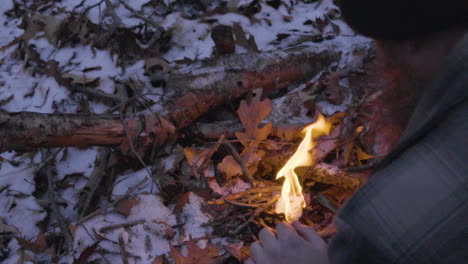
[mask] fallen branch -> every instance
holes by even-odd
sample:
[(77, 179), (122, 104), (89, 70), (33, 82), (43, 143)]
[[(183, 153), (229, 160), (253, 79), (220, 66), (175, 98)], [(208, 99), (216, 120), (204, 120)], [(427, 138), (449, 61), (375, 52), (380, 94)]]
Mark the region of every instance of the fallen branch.
[[(162, 103), (163, 109), (160, 117), (155, 115), (147, 116), (140, 120), (132, 119), (125, 123), (133, 127), (125, 127), (116, 115), (45, 114), (25, 112), (13, 113), (0, 112), (0, 152), (11, 150), (27, 150), (43, 147), (62, 147), (117, 146), (124, 144), (123, 151), (128, 151), (131, 145), (126, 138), (125, 130), (145, 130), (142, 135), (138, 132), (135, 136), (142, 136), (138, 140), (141, 144), (141, 151), (157, 143), (162, 144), (177, 130), (186, 127), (202, 115), (215, 107), (229, 102), (256, 88), (264, 88), (264, 95), (274, 90), (283, 88), (292, 83), (306, 81), (338, 59), (338, 54), (329, 50), (317, 52), (308, 49), (259, 53), (234, 54), (190, 64), (182, 69), (174, 70), (168, 81), (167, 94)], [(137, 142), (136, 137), (130, 139)]]
[(319, 182), (333, 185), (342, 187), (346, 189), (357, 189), (360, 187), (361, 183), (360, 179), (351, 176), (346, 172), (335, 165), (323, 163), (320, 163), (313, 167), (303, 168), (298, 168), (296, 169), (299, 175), (303, 175), (304, 178), (313, 180), (315, 182)]

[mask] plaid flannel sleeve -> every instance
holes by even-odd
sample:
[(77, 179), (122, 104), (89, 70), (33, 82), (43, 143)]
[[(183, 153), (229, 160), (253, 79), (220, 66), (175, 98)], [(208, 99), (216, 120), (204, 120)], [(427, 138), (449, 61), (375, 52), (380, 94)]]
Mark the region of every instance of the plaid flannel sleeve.
[(451, 110), (436, 127), (410, 147), (403, 151), (384, 168), (378, 171), (373, 177), (346, 205), (336, 219), (338, 233), (330, 244), (329, 253), (331, 263), (468, 263), (468, 150), (467, 137), (468, 125), (467, 120), (468, 104), (466, 100)]

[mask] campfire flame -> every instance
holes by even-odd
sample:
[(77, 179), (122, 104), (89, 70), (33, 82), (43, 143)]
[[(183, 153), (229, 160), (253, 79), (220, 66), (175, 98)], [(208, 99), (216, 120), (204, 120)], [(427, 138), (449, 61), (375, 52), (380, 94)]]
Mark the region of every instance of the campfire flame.
[(297, 175), (294, 170), (298, 167), (304, 167), (313, 165), (314, 161), (312, 151), (317, 144), (318, 137), (326, 135), (330, 132), (330, 123), (328, 123), (322, 115), (319, 115), (317, 121), (306, 127), (302, 131), (305, 135), (297, 150), (277, 174), (276, 179), (283, 177), (285, 178), (282, 188), (281, 195), (276, 205), (276, 213), (284, 213), (287, 222), (293, 222), (298, 220), (302, 214), (302, 208), (304, 208), (306, 204), (302, 192), (302, 188)]

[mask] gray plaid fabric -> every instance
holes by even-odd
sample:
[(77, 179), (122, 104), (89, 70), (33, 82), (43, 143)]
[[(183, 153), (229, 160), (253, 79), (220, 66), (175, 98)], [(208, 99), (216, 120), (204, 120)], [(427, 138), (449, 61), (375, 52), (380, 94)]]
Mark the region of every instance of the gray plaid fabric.
[(468, 35), (465, 35), (451, 54), (448, 65), (423, 95), (397, 148), (389, 155), (366, 185), (349, 201), (336, 218), (338, 233), (330, 244), (329, 255), (331, 263), (468, 263), (468, 147), (467, 140), (468, 124), (467, 119), (468, 109), (467, 90), (468, 78)]

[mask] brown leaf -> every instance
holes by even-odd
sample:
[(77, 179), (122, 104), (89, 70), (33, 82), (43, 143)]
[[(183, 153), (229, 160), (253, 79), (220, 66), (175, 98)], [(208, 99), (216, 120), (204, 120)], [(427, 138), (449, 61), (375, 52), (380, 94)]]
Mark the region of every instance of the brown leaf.
[(252, 147), (248, 148), (245, 148), (241, 155), (244, 161), (246, 167), (250, 174), (253, 175), (256, 173), (259, 162), (262, 160), (263, 156), (265, 156), (266, 152), (262, 150), (260, 150), (256, 147)]
[(244, 140), (265, 140), (272, 131), (272, 123), (270, 122), (265, 125), (261, 128), (259, 128), (259, 125), (263, 119), (269, 115), (272, 109), (272, 105), (271, 100), (267, 99), (260, 101), (261, 93), (257, 93), (255, 97), (254, 96), (249, 104), (244, 99), (241, 103), (239, 108), (237, 112), (242, 123), (246, 131), (244, 132), (236, 132), (236, 136), (241, 142), (245, 146), (247, 146), (249, 142)]
[(219, 256), (219, 249), (217, 246), (207, 243), (206, 247), (202, 249), (198, 246), (191, 236), (187, 244), (187, 248), (188, 252), (187, 257), (183, 256), (171, 243), (170, 245), (171, 249), (170, 254), (176, 264), (205, 264), (213, 263), (213, 259)]
[(250, 35), (248, 40), (245, 36), (245, 33), (243, 29), (240, 24), (234, 22), (233, 27), (233, 32), (236, 40), (236, 44), (237, 44), (243, 47), (248, 51), (253, 52), (257, 52), (259, 51), (255, 41), (254, 36)]
[(356, 153), (359, 161), (367, 160), (375, 158), (373, 157), (375, 156), (368, 154), (361, 149), (362, 148), (356, 147)]
[(194, 176), (199, 177), (199, 173), (198, 172), (200, 168), (206, 161), (209, 157), (208, 156), (211, 151), (209, 148), (200, 150), (191, 148), (185, 148), (184, 147), (183, 152), (193, 172)]
[(84, 74), (80, 76), (80, 75), (73, 74), (67, 73), (65, 73), (60, 76), (64, 79), (69, 80), (69, 82), (72, 86), (75, 85), (85, 86), (93, 88), (98, 86), (100, 82), (100, 77), (90, 78), (86, 77)]
[(41, 231), (38, 236), (34, 242), (31, 242), (24, 239), (20, 237), (15, 236), (16, 240), (17, 240), (19, 245), (26, 250), (31, 251), (37, 254), (44, 252), (48, 247), (46, 239), (43, 233)]
[(74, 260), (73, 264), (85, 264), (89, 262), (87, 261), (89, 258), (95, 251), (100, 241), (97, 241), (92, 245), (86, 248), (80, 255), (78, 259)]
[(229, 155), (224, 158), (221, 163), (219, 163), (217, 167), (220, 172), (224, 173), (224, 174), (228, 180), (235, 176), (243, 174), (241, 168), (239, 164), (233, 157)]
[(161, 256), (157, 256), (153, 261), (152, 264), (169, 264), (169, 262), (166, 257), (165, 255), (159, 255)]
[(249, 258), (250, 256), (250, 251), (248, 246), (243, 245), (243, 243), (235, 243), (237, 244), (228, 245), (224, 247), (230, 254), (238, 260), (242, 262), (243, 262)]
[(185, 205), (190, 202), (190, 196), (191, 192), (185, 192), (180, 198), (176, 204), (173, 210), (173, 214), (174, 213), (180, 212)]
[(70, 232), (72, 236), (73, 237), (74, 237), (77, 229), (77, 226), (73, 225), (74, 224), (69, 224), (68, 226), (70, 230)]
[(139, 204), (139, 200), (137, 199), (123, 199), (125, 200), (121, 200), (116, 206), (116, 209), (119, 213), (128, 217), (133, 207)]

